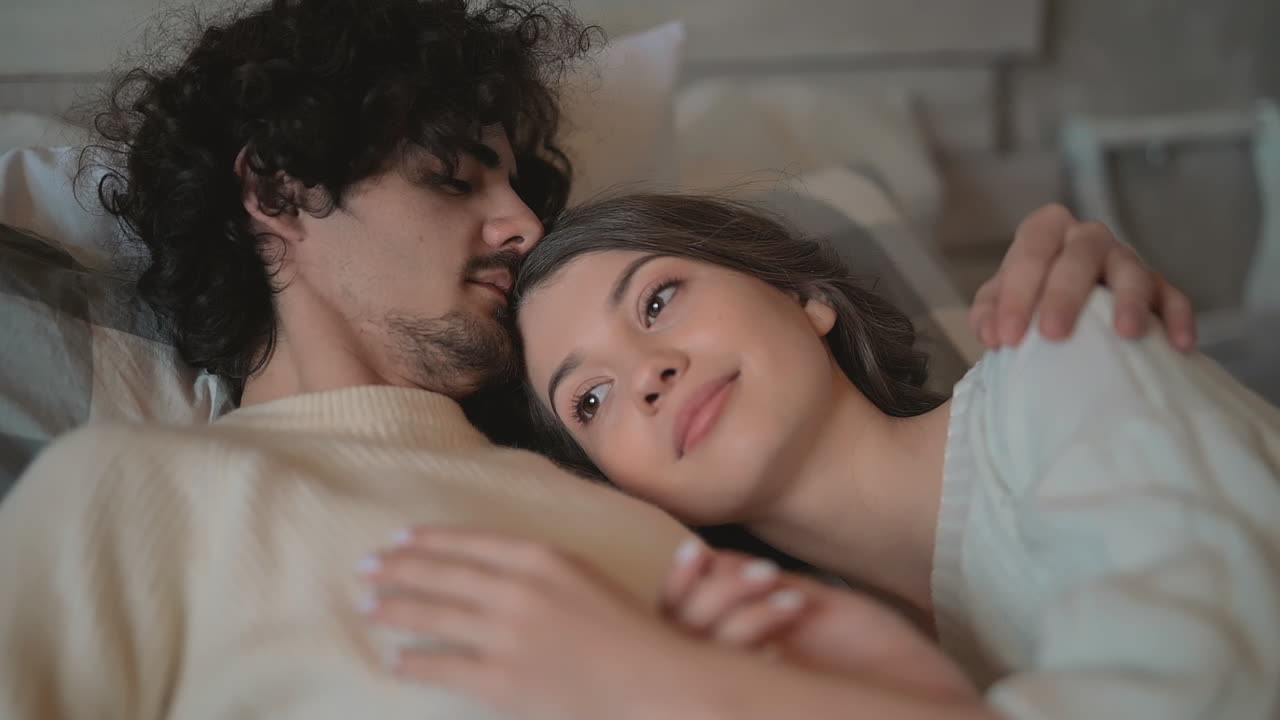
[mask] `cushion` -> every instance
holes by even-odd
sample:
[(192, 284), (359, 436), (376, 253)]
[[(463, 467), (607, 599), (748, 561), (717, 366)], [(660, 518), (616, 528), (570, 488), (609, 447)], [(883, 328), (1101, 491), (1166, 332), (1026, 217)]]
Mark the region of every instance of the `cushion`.
[(714, 78), (698, 81), (681, 90), (675, 101), (679, 183), (684, 188), (713, 189), (747, 183), (748, 188), (781, 173), (792, 177), (833, 167), (859, 167), (874, 173), (887, 187), (901, 213), (920, 231), (931, 233), (942, 205), (942, 181), (910, 97), (902, 93), (854, 91), (827, 83), (753, 76), (742, 78)]
[(8, 339), (0, 368), (0, 497), (42, 447), (60, 434), (89, 421), (115, 419), (181, 423), (208, 422), (232, 407), (228, 386), (217, 378), (193, 370), (179, 361), (169, 332), (135, 293), (132, 283), (115, 275), (87, 268), (67, 253), (26, 232), (0, 224), (0, 333)]
[(85, 268), (100, 270), (114, 269), (122, 264), (121, 252), (135, 256), (142, 250), (124, 240), (124, 235), (114, 218), (108, 215), (97, 201), (95, 184), (97, 175), (75, 178), (80, 152), (79, 147), (35, 147), (18, 149), (0, 156), (0, 223), (28, 231), (70, 255)]
[(89, 140), (89, 132), (84, 128), (69, 124), (57, 118), (21, 111), (0, 111), (0, 154), (19, 148), (50, 146), (62, 146), (83, 144)]
[(561, 95), (565, 126), (560, 141), (574, 165), (575, 177), (569, 203), (576, 204), (606, 189), (622, 185), (658, 189), (674, 187), (676, 176), (676, 149), (673, 114), (675, 87), (681, 65), (685, 35), (683, 24), (676, 22), (622, 38), (608, 44), (592, 61), (581, 66), (566, 79)]

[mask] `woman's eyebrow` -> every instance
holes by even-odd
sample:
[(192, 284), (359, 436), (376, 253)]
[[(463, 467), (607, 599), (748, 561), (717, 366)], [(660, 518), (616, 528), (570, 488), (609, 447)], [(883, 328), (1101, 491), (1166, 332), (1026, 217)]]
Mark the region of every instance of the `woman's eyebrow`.
[(571, 353), (562, 361), (553, 374), (548, 384), (547, 396), (553, 412), (557, 418), (562, 420), (556, 408), (555, 397), (555, 393), (558, 387), (565, 378), (582, 364), (582, 355), (576, 351)]
[(609, 297), (609, 307), (611, 311), (616, 310), (627, 291), (636, 273), (646, 264), (663, 256), (658, 254), (648, 254), (630, 262), (619, 275), (617, 280)]

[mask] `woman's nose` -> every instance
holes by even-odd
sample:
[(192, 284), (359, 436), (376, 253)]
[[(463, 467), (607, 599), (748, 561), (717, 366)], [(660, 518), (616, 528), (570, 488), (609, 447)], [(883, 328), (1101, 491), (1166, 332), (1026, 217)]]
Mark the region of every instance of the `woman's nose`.
[(637, 390), (636, 395), (643, 408), (649, 411), (654, 411), (660, 407), (664, 399), (681, 379), (687, 367), (687, 362), (682, 354), (669, 352), (657, 353), (641, 366), (636, 385)]

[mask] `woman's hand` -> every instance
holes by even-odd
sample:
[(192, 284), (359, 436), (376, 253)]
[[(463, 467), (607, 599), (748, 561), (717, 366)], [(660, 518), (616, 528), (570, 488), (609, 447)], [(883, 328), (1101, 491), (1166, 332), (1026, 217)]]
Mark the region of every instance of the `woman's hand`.
[(394, 661), (394, 670), (404, 677), (430, 685), (448, 687), (514, 716), (563, 720), (677, 717), (696, 665), (712, 665), (701, 658), (714, 647), (692, 640), (586, 565), (545, 545), (478, 532), (433, 529), (410, 532), (395, 548), (367, 559), (363, 570), (376, 589), (362, 608), (373, 622), (422, 636), (440, 645), (434, 649), (405, 648)]
[(744, 649), (777, 649), (787, 661), (917, 695), (946, 699), (977, 699), (977, 692), (952, 660), (900, 615), (867, 595), (825, 585), (805, 577), (781, 572), (773, 563), (738, 553), (711, 551), (695, 539), (682, 544), (664, 589), (663, 606), (667, 615), (693, 633), (723, 645)]
[(1163, 321), (1170, 343), (1183, 352), (1195, 349), (1195, 320), (1190, 300), (1159, 273), (1147, 266), (1132, 248), (1119, 242), (1105, 224), (1081, 221), (1060, 205), (1048, 205), (1032, 213), (1021, 223), (996, 275), (977, 290), (970, 315), (970, 325), (989, 349), (1018, 344), (1024, 336), (1035, 311), (1040, 313), (1039, 330), (1049, 339), (1068, 338), (1089, 295), (1099, 282), (1109, 287), (1115, 296), (1115, 327), (1121, 336), (1132, 338), (1142, 335), (1152, 312)]

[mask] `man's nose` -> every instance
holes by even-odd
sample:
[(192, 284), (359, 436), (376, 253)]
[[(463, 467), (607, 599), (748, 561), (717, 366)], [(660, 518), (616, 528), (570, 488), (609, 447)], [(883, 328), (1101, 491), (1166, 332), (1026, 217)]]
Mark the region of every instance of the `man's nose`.
[(507, 202), (506, 206), (487, 223), (484, 234), (484, 242), (495, 250), (512, 250), (522, 255), (533, 248), (542, 238), (544, 231), (543, 225), (536, 215), (512, 190), (511, 197)]

